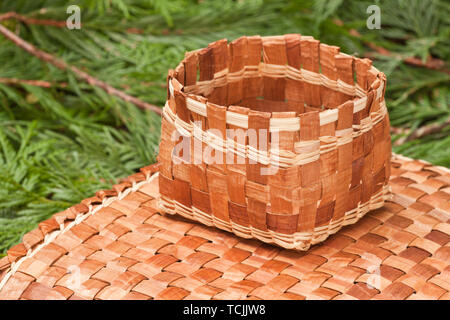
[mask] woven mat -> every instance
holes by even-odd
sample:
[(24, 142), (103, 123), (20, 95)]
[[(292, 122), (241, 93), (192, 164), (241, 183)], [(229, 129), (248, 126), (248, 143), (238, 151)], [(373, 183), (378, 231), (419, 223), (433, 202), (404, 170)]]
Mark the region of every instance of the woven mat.
[(322, 244), (316, 245), (306, 252), (287, 250), (255, 240), (246, 240), (221, 231), (175, 217), (162, 215), (155, 210), (158, 191), (157, 176), (145, 170), (128, 178), (112, 190), (98, 192), (95, 197), (84, 200), (82, 204), (70, 208), (41, 223), (38, 228), (25, 235), (22, 243), (10, 249), (7, 256), (0, 260), (0, 299), (450, 299), (450, 169), (433, 166), (423, 161), (393, 156), (391, 183), (392, 199), (382, 208), (369, 213), (354, 225), (345, 227)]

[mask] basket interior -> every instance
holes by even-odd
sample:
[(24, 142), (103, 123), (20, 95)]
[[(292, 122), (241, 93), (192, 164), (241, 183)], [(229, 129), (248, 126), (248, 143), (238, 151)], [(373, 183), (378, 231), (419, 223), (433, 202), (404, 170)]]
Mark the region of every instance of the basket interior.
[(237, 105), (261, 112), (294, 112), (298, 114), (336, 108), (344, 103), (366, 96), (377, 80), (379, 73), (371, 64), (370, 60), (357, 58), (340, 52), (338, 47), (323, 44), (311, 37), (297, 34), (267, 37), (242, 37), (229, 43), (225, 40), (216, 41), (203, 49), (187, 53), (185, 58), (175, 71), (183, 76), (179, 81), (184, 87), (184, 92), (206, 98), (210, 102), (223, 106)]

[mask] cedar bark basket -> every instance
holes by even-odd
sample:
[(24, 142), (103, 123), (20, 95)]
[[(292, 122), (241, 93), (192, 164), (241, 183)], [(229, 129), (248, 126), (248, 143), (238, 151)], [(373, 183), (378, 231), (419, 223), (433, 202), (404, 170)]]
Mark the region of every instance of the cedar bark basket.
[[(388, 196), (388, 182), (390, 174), (391, 143), (389, 132), (389, 120), (384, 97), (386, 85), (386, 76), (373, 67), (370, 60), (357, 58), (340, 52), (339, 47), (323, 44), (311, 37), (296, 34), (281, 36), (244, 36), (229, 43), (224, 39), (212, 43), (206, 48), (186, 53), (185, 59), (168, 74), (168, 99), (163, 111), (160, 148), (158, 157), (160, 174), (159, 182), (160, 194), (159, 205), (163, 212), (175, 214), (232, 232), (244, 238), (255, 238), (287, 248), (306, 250), (312, 245), (322, 241), (345, 225), (353, 224), (369, 211), (381, 207)], [(268, 132), (266, 146), (262, 135), (257, 136), (255, 144), (251, 144), (251, 129), (257, 132)], [(262, 170), (276, 169), (274, 174), (264, 174)], [(180, 152), (179, 145), (191, 147)]]

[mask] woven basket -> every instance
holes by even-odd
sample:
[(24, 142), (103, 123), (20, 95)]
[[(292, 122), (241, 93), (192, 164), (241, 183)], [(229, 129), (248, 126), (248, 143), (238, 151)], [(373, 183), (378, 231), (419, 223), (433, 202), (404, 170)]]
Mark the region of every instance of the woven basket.
[(163, 113), (160, 148), (158, 159), (160, 166), (160, 208), (166, 213), (179, 215), (228, 231), (245, 238), (255, 238), (287, 248), (306, 250), (312, 245), (322, 241), (345, 225), (354, 223), (369, 211), (381, 207), (387, 197), (390, 172), (391, 145), (389, 131), (389, 121), (384, 98), (386, 76), (373, 67), (370, 60), (357, 58), (339, 52), (339, 48), (323, 44), (309, 36), (290, 34), (282, 36), (260, 37), (242, 37), (228, 44), (226, 39), (212, 43), (206, 48), (187, 53), (185, 59), (168, 74), (168, 98)]

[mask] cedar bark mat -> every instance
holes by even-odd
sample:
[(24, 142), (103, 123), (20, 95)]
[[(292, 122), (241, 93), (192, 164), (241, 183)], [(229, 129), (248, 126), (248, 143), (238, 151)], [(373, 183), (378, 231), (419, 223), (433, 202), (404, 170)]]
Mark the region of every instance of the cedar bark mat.
[(339, 52), (339, 48), (323, 44), (311, 37), (296, 34), (282, 36), (260, 37), (242, 37), (229, 43), (224, 39), (212, 43), (206, 48), (187, 53), (185, 59), (168, 74), (168, 96), (163, 112), (158, 160), (161, 165), (159, 182), (161, 194), (159, 206), (163, 212), (174, 214), (231, 232), (244, 238), (254, 238), (290, 249), (306, 250), (313, 244), (321, 242), (344, 226), (355, 223), (368, 212), (382, 207), (388, 193), (391, 151), (390, 126), (385, 101), (386, 76), (374, 67), (370, 60), (358, 58)]
[(450, 169), (433, 166), (423, 161), (394, 156), (392, 160), (390, 185), (393, 195), (382, 208), (369, 212), (357, 224), (346, 226), (323, 242), (313, 246), (305, 252), (284, 249), (252, 239), (244, 239), (229, 233), (175, 216), (160, 214), (156, 209), (156, 199), (159, 195), (158, 177), (154, 166), (147, 167), (110, 190), (96, 192), (96, 196), (66, 210), (39, 224), (38, 228), (24, 235), (23, 242), (10, 249), (6, 257), (0, 259), (0, 299), (450, 299)]

